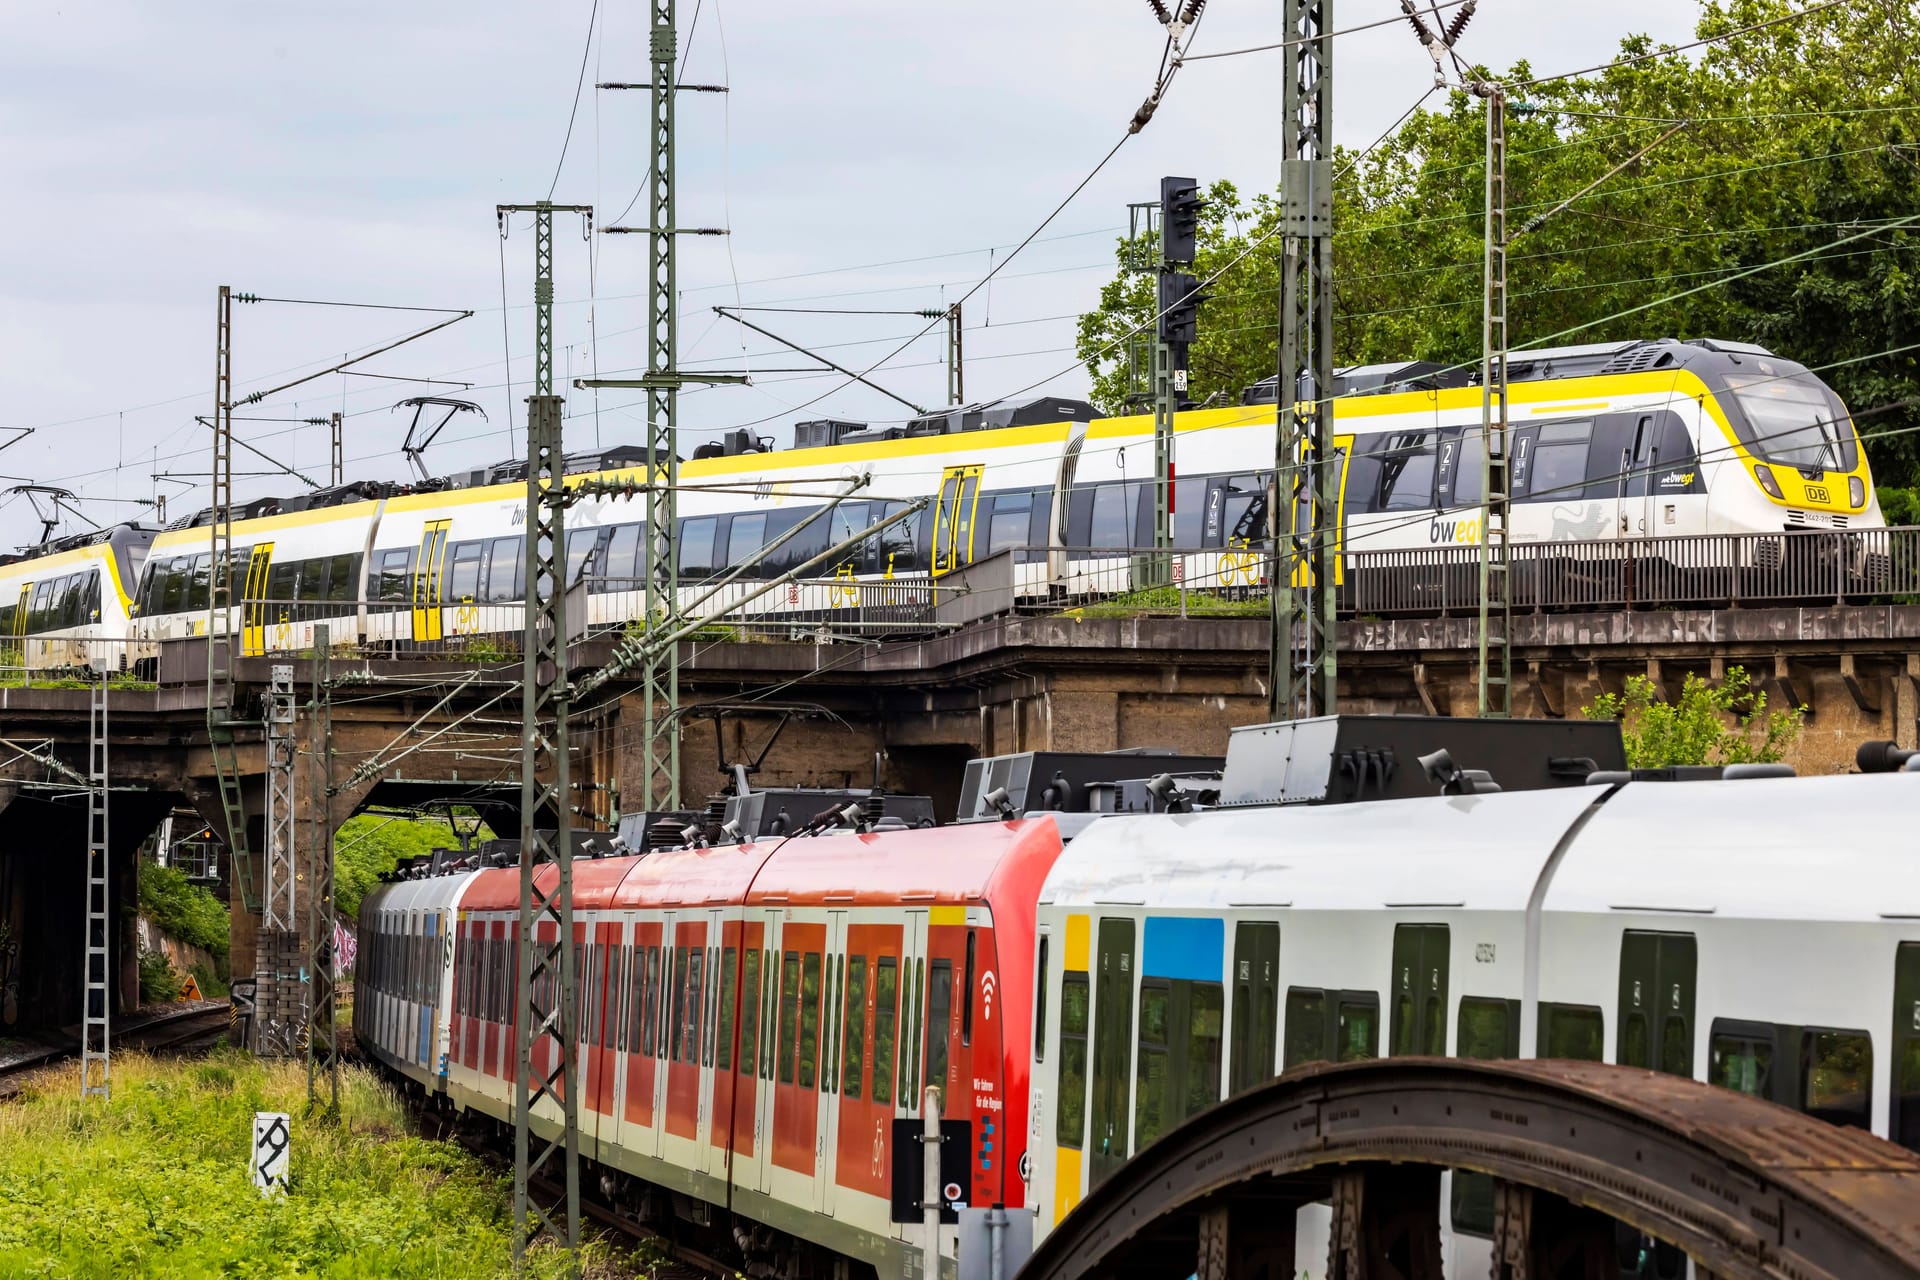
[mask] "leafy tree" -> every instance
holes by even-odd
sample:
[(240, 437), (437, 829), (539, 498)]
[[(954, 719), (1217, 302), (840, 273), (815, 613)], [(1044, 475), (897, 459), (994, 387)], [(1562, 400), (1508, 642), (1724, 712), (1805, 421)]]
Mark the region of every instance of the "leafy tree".
[[(444, 821), (365, 814), (347, 820), (335, 836), (335, 898), (337, 915), (349, 920), (357, 918), (362, 898), (404, 859), (430, 855), (437, 848), (458, 848), (458, 839)], [(490, 838), (490, 833), (483, 826), (479, 837)]]
[(230, 918), (227, 906), (206, 889), (191, 883), (179, 869), (141, 860), (138, 873), (138, 904), (140, 913), (170, 937), (180, 942), (202, 948), (224, 964), (230, 945)]
[[(1707, 46), (1696, 56), (1656, 52), (1645, 36), (1623, 40), (1620, 53), (1645, 60), (1516, 91), (1508, 113), (1509, 305), (1514, 345), (1667, 336), (1719, 336), (1758, 341), (1820, 370), (1854, 410), (1879, 480), (1894, 485), (1920, 483), (1920, 225), (1886, 225), (1920, 212), (1920, 22), (1908, 4), (1865, 4), (1824, 9)], [(1335, 359), (1342, 364), (1425, 358), (1449, 364), (1477, 362), (1480, 348), (1484, 119), (1480, 102), (1458, 93), (1436, 108), (1415, 112), (1396, 135), (1365, 156), (1335, 155)], [(1218, 272), (1192, 348), (1191, 396), (1228, 395), (1274, 373), (1280, 244), (1277, 197), (1214, 183), (1201, 218), (1195, 275)], [(1129, 377), (1125, 334), (1153, 317), (1153, 279), (1120, 273), (1079, 325), (1078, 348), (1102, 406), (1118, 411), (1144, 383)], [(1789, 0), (1713, 0), (1703, 6), (1697, 33), (1709, 38), (1797, 12)], [(1521, 62), (1499, 78), (1523, 86), (1534, 72)], [(1835, 239), (1880, 227), (1873, 235), (1835, 248)]]
[(1752, 686), (1747, 671), (1734, 665), (1717, 688), (1694, 674), (1686, 675), (1678, 702), (1668, 703), (1652, 680), (1642, 675), (1629, 676), (1622, 694), (1604, 694), (1581, 711), (1588, 720), (1620, 720), (1629, 768), (1683, 765), (1714, 765), (1777, 761), (1792, 747), (1802, 729), (1805, 707), (1769, 711), (1767, 693)]

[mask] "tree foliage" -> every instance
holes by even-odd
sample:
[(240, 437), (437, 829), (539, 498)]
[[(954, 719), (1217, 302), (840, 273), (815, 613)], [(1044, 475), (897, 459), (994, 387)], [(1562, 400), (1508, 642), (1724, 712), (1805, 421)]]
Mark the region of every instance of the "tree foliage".
[[(1864, 4), (1830, 8), (1712, 44), (1695, 54), (1658, 53), (1644, 36), (1622, 41), (1622, 55), (1655, 55), (1633, 64), (1515, 92), (1509, 115), (1510, 310), (1513, 345), (1709, 335), (1758, 342), (1817, 367), (1853, 409), (1879, 480), (1904, 486), (1920, 482), (1920, 225), (1885, 225), (1920, 212), (1920, 21), (1909, 4)], [(1413, 359), (1477, 363), (1481, 323), (1484, 121), (1480, 102), (1458, 93), (1437, 109), (1416, 111), (1396, 135), (1367, 155), (1336, 155), (1335, 360), (1342, 364)], [(1214, 183), (1202, 213), (1195, 275), (1218, 272), (1191, 356), (1190, 396), (1228, 395), (1275, 372), (1279, 251), (1277, 196)], [(1101, 406), (1117, 412), (1145, 383), (1130, 376), (1124, 335), (1153, 317), (1152, 277), (1122, 273), (1103, 288), (1098, 307), (1081, 318), (1077, 344)], [(1796, 11), (1786, 0), (1712, 0), (1703, 7), (1698, 34), (1714, 37)], [(1628, 167), (1535, 228), (1526, 225), (1626, 161)], [(1522, 62), (1499, 78), (1523, 85), (1534, 73)], [(1864, 230), (1868, 237), (1835, 247), (1833, 242)]]
[(1629, 676), (1622, 694), (1604, 694), (1581, 712), (1589, 720), (1620, 720), (1629, 768), (1778, 762), (1800, 736), (1805, 707), (1769, 711), (1765, 690), (1754, 688), (1744, 668), (1732, 666), (1718, 687), (1692, 674), (1686, 675), (1678, 702), (1668, 703), (1655, 683), (1644, 675)]
[[(401, 860), (430, 854), (437, 848), (458, 848), (458, 839), (445, 821), (365, 814), (349, 819), (335, 835), (335, 899), (337, 915), (348, 920), (356, 919), (363, 897), (397, 866)], [(480, 837), (490, 837), (484, 826)]]
[(203, 949), (219, 960), (225, 960), (229, 951), (230, 919), (227, 906), (206, 889), (192, 883), (179, 869), (141, 860), (138, 874), (138, 903), (140, 913), (171, 938)]

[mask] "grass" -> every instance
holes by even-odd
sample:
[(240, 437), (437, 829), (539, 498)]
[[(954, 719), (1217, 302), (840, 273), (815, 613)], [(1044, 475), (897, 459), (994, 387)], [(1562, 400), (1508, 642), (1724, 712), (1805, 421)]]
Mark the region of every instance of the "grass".
[[(419, 1137), (397, 1096), (361, 1067), (343, 1066), (340, 1127), (304, 1119), (304, 1063), (266, 1064), (234, 1049), (200, 1060), (163, 1060), (132, 1053), (114, 1054), (112, 1101), (79, 1101), (71, 1064), (32, 1074), (16, 1101), (0, 1107), (0, 1275), (67, 1278), (340, 1277), (452, 1278), (510, 1276), (510, 1179), (454, 1143)], [(285, 1200), (265, 1200), (253, 1189), (247, 1167), (254, 1111), (286, 1111), (293, 1116), (291, 1178)], [(630, 1261), (602, 1242), (585, 1249), (585, 1275), (602, 1280), (636, 1274)], [(564, 1256), (538, 1245), (530, 1254), (529, 1277), (564, 1275)]]
[[(1158, 587), (1127, 592), (1096, 603), (1064, 611), (1064, 617), (1127, 617), (1147, 615), (1180, 614), (1183, 608), (1180, 588)], [(1185, 617), (1268, 617), (1270, 605), (1266, 599), (1230, 599), (1189, 589), (1184, 604)]]

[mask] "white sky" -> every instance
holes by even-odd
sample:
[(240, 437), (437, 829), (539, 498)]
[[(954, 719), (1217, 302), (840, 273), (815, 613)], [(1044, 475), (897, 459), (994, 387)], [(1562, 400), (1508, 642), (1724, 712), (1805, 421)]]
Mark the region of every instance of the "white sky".
[[(593, 0), (161, 4), (98, 0), (10, 5), (0, 28), (0, 424), (38, 429), (0, 456), (0, 474), (73, 488), (102, 524), (140, 514), (122, 501), (169, 492), (172, 517), (207, 500), (152, 473), (206, 471), (211, 437), (191, 416), (210, 412), (216, 286), (276, 296), (475, 309), (473, 319), (363, 366), (372, 372), (473, 381), (472, 390), (330, 376), (240, 413), (307, 418), (345, 408), (347, 478), (402, 477), (400, 398), (431, 392), (475, 399), (490, 420), (456, 419), (427, 457), (436, 474), (509, 456), (531, 373), (531, 237), (522, 218), (504, 248), (513, 400), (504, 384), (500, 252), (493, 206), (542, 198), (553, 179)], [(686, 81), (729, 83), (730, 95), (681, 95), (678, 216), (683, 226), (730, 226), (732, 236), (681, 241), (682, 365), (756, 370), (756, 386), (685, 394), (683, 453), (721, 429), (754, 420), (784, 448), (796, 418), (901, 419), (904, 407), (838, 376), (776, 372), (808, 362), (711, 314), (713, 304), (919, 309), (943, 306), (965, 291), (1079, 181), (1124, 129), (1157, 68), (1163, 34), (1142, 2), (1067, 0), (1003, 8), (945, 0), (703, 1), (679, 0)], [(1072, 358), (1074, 317), (1094, 304), (1129, 202), (1152, 199), (1165, 172), (1271, 189), (1278, 175), (1278, 52), (1189, 64), (1155, 118), (966, 312), (967, 393), (981, 400), (1051, 377), (1047, 391), (1083, 395), (1087, 380)], [(564, 379), (591, 372), (593, 320), (602, 377), (644, 367), (644, 237), (600, 237), (594, 289), (577, 218), (558, 221), (556, 361), (572, 449), (645, 440), (632, 394), (573, 392)], [(644, 177), (646, 93), (595, 92), (595, 80), (646, 80), (646, 4), (605, 0), (556, 202), (592, 203), (614, 222)], [(1698, 16), (1692, 0), (1484, 0), (1461, 52), (1500, 69), (1523, 57), (1543, 74), (1601, 62), (1632, 32), (1683, 43)], [(234, 373), (243, 394), (409, 331), (408, 313), (262, 305), (235, 307)], [(1336, 139), (1362, 146), (1391, 124), (1431, 83), (1431, 64), (1403, 24), (1342, 37), (1335, 48)], [(762, 314), (755, 321), (862, 369), (926, 323), (911, 316)], [(1194, 53), (1280, 39), (1280, 0), (1211, 0)], [(945, 397), (943, 326), (873, 376), (909, 400), (935, 406)], [(242, 437), (325, 483), (325, 428), (239, 422)], [(1336, 29), (1395, 15), (1396, 0), (1339, 0)], [(0, 547), (38, 534), (26, 500), (0, 507)], [(302, 489), (281, 476), (241, 481), (240, 497)], [(644, 224), (644, 203), (619, 220)]]

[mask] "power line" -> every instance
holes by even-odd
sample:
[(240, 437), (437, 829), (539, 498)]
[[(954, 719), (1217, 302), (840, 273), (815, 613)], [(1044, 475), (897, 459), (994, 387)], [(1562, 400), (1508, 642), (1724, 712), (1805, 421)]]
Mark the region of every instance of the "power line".
[[(1395, 25), (1406, 20), (1404, 13), (1316, 36), (1296, 38), (1273, 43), (1208, 53), (1180, 55), (1175, 64), (1233, 57), (1249, 54), (1290, 48), (1307, 42), (1329, 39), (1390, 25)], [(1444, 0), (1432, 6), (1434, 13), (1478, 0)]]
[(1539, 78), (1506, 86), (1510, 90), (1520, 90), (1603, 71), (1613, 70), (1656, 58), (1668, 56), (1813, 15), (1845, 4), (1849, 0), (1825, 0), (1811, 7), (1677, 46), (1671, 46), (1581, 69)]
[(551, 202), (566, 159), (577, 114), (578, 106), (584, 83), (584, 77), (595, 34), (599, 0), (593, 0), (586, 37), (562, 148), (555, 170), (547, 198)]

